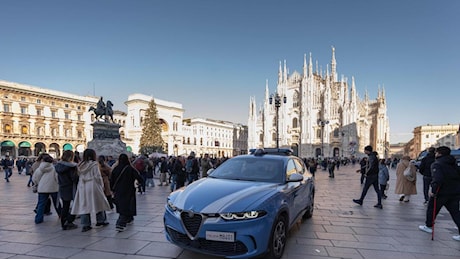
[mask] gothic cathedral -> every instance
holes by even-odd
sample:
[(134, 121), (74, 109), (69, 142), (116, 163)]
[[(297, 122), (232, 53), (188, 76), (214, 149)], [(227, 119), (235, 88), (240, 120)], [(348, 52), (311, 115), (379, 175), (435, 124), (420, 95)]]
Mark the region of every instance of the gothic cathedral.
[(329, 72), (329, 64), (325, 73), (318, 71), (318, 62), (316, 62), (316, 69), (314, 73), (311, 54), (307, 66), (307, 58), (304, 54), (303, 74), (296, 71), (290, 74), (287, 69), (285, 60), (283, 69), (280, 60), (276, 93), (269, 94), (268, 81), (266, 84), (264, 101), (261, 107), (257, 110), (255, 97), (250, 97), (248, 127), (248, 148), (276, 147), (293, 149), (294, 153), (301, 157), (362, 157), (365, 145), (372, 145), (378, 153), (380, 158), (388, 157), (389, 139), (389, 122), (387, 115), (385, 92), (383, 88), (378, 90), (378, 97), (374, 100), (370, 100), (367, 91), (362, 100), (357, 93), (354, 79), (352, 76), (350, 88), (347, 78), (342, 75), (339, 82), (336, 69), (335, 50), (332, 46), (332, 57)]

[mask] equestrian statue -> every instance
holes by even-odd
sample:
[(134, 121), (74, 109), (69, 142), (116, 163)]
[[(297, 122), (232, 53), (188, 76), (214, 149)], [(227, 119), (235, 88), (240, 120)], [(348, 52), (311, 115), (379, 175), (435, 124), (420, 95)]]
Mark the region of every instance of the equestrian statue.
[(103, 118), (105, 122), (113, 122), (113, 111), (112, 109), (113, 105), (111, 101), (109, 99), (106, 104), (104, 103), (103, 98), (104, 97), (101, 97), (97, 104), (97, 106), (96, 108), (92, 106), (90, 107), (88, 111), (92, 111), (94, 112), (96, 121)]

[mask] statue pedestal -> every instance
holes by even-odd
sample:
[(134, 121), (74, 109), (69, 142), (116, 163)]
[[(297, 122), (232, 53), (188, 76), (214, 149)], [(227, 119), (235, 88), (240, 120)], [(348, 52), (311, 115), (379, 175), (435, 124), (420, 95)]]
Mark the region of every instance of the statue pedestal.
[(91, 124), (93, 127), (93, 140), (87, 143), (87, 148), (95, 150), (97, 155), (111, 156), (116, 159), (118, 158), (120, 154), (124, 153), (129, 155), (130, 157), (131, 153), (127, 151), (125, 143), (121, 141), (119, 131), (120, 126), (119, 124), (104, 122), (95, 122)]

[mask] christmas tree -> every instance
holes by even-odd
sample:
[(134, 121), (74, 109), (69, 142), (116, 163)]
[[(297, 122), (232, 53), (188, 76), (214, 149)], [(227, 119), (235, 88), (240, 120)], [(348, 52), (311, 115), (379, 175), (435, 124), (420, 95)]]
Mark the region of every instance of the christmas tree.
[(163, 152), (163, 148), (164, 142), (161, 135), (162, 130), (160, 122), (158, 118), (158, 113), (154, 99), (149, 102), (149, 107), (146, 111), (144, 119), (142, 123), (142, 133), (140, 141), (140, 154), (150, 154), (154, 152)]

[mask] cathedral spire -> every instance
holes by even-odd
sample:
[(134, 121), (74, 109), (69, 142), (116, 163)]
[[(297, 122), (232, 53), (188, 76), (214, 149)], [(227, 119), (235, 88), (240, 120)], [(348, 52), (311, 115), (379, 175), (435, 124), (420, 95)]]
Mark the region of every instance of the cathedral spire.
[(335, 47), (333, 46), (331, 46), (332, 50), (331, 68), (331, 74), (334, 81), (335, 82), (337, 82), (336, 65), (335, 52)]
[(282, 66), (281, 61), (279, 61), (279, 65), (278, 80), (278, 85), (282, 83)]
[(310, 51), (310, 55), (308, 69), (308, 75), (311, 76), (313, 75), (312, 55)]
[(283, 81), (287, 81), (287, 69), (286, 60), (284, 60), (284, 70)]
[(266, 102), (269, 98), (269, 90), (268, 83), (268, 79), (266, 79), (265, 95), (265, 97)]
[(304, 52), (304, 57), (303, 72), (303, 77), (306, 78), (307, 76), (307, 64), (306, 59), (306, 55)]
[(319, 74), (318, 65), (318, 60), (316, 60), (316, 74)]

